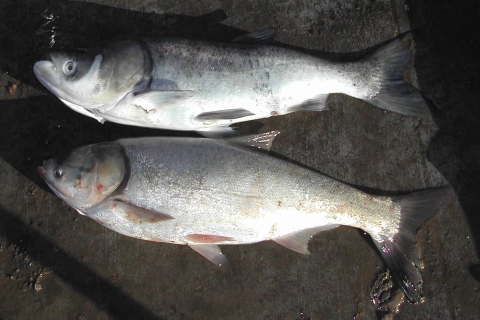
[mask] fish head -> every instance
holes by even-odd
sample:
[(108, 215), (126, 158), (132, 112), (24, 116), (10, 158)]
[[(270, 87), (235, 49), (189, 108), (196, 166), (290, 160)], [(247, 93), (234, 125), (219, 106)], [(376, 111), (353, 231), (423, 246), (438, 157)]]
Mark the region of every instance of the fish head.
[(71, 206), (80, 211), (87, 210), (93, 206), (98, 205), (105, 201), (108, 197), (119, 191), (119, 187), (126, 178), (126, 157), (121, 146), (116, 143), (103, 143), (81, 147), (57, 157), (48, 159), (43, 162), (43, 166), (37, 167), (37, 172), (54, 192), (59, 197)]
[(74, 52), (54, 52), (47, 54), (46, 59), (36, 62), (33, 70), (38, 80), (50, 91), (66, 104), (72, 104), (87, 109), (103, 109), (112, 107), (129, 93), (144, 89), (148, 84), (153, 66), (150, 52), (147, 46), (138, 41), (118, 41), (99, 47), (98, 46)]

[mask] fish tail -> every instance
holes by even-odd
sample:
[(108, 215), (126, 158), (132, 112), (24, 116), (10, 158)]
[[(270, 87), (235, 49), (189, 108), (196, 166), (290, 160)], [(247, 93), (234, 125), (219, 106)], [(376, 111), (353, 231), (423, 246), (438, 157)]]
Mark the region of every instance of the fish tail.
[(401, 206), (401, 210), (398, 231), (393, 237), (389, 237), (382, 235), (373, 239), (380, 252), (382, 257), (393, 276), (409, 300), (413, 303), (423, 302), (422, 292), (421, 294), (422, 278), (421, 271), (423, 268), (420, 263), (413, 244), (414, 237), (421, 224), (431, 218), (440, 208), (453, 192), (452, 188), (448, 187), (429, 189), (401, 196), (393, 197), (393, 201)]
[(368, 59), (372, 67), (372, 75), (373, 82), (379, 82), (380, 86), (377, 93), (371, 97), (364, 100), (382, 109), (406, 115), (421, 116), (428, 116), (430, 112), (423, 97), (417, 89), (408, 83), (404, 81), (404, 75), (413, 52), (410, 47), (411, 41), (407, 41), (410, 36), (405, 36), (394, 40), (379, 49)]

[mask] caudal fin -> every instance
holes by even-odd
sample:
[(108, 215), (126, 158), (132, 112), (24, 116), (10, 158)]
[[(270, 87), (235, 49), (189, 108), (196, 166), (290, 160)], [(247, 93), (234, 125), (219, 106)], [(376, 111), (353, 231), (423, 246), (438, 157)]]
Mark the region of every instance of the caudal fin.
[(429, 189), (402, 196), (393, 197), (394, 202), (401, 206), (401, 213), (398, 231), (393, 239), (380, 235), (380, 239), (373, 239), (380, 252), (383, 259), (406, 296), (412, 303), (423, 302), (423, 299), (421, 291), (422, 279), (421, 271), (416, 254), (413, 249), (412, 242), (416, 232), (420, 228), (421, 224), (431, 218), (440, 208), (453, 192), (452, 188), (448, 187)]
[(373, 55), (368, 58), (372, 66), (372, 76), (375, 80), (380, 82), (380, 88), (378, 93), (365, 101), (385, 110), (391, 111), (407, 115), (420, 116), (428, 116), (430, 112), (423, 97), (416, 88), (404, 81), (404, 73), (410, 57), (412, 53), (409, 45), (400, 38), (394, 40), (377, 50)]

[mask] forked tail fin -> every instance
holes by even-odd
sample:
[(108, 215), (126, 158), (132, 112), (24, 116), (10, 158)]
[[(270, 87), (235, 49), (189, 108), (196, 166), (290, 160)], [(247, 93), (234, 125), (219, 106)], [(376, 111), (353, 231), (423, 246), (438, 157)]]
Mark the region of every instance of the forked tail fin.
[(401, 38), (397, 38), (379, 49), (368, 59), (373, 67), (372, 76), (376, 78), (376, 81), (380, 81), (380, 88), (378, 93), (372, 97), (364, 100), (382, 109), (407, 115), (422, 116), (428, 116), (430, 112), (423, 97), (416, 88), (404, 81), (404, 74), (407, 64), (412, 53), (408, 44), (404, 43)]
[(412, 242), (416, 232), (422, 224), (434, 215), (453, 192), (453, 188), (447, 187), (429, 189), (401, 196), (392, 197), (394, 201), (401, 206), (401, 213), (398, 231), (392, 240), (385, 236), (380, 235), (380, 239), (373, 239), (380, 252), (383, 259), (406, 296), (412, 303), (423, 302), (421, 290), (422, 281), (421, 268), (412, 246)]

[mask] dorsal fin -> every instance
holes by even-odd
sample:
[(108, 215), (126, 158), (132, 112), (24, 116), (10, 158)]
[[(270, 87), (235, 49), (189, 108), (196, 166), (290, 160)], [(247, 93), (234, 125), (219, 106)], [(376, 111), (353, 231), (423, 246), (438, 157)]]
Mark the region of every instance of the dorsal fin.
[(270, 131), (270, 132), (258, 134), (235, 137), (224, 139), (230, 143), (241, 146), (269, 151), (272, 145), (272, 143), (275, 138), (281, 131)]
[(252, 44), (250, 45), (267, 44), (272, 43), (276, 34), (276, 30), (272, 28), (267, 28), (260, 30), (256, 31), (240, 36), (239, 36), (232, 40), (232, 42), (242, 44)]

